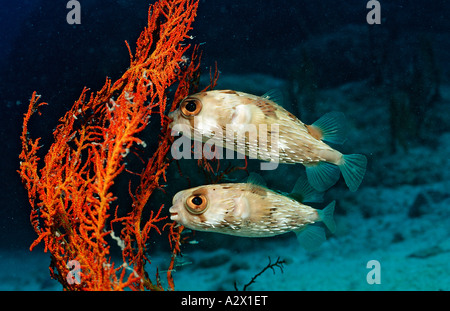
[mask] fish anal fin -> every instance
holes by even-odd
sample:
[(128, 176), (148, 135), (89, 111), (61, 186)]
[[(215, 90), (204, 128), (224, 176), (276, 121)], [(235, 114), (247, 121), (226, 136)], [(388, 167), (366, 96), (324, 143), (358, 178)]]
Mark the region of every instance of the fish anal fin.
[(326, 241), (326, 237), (325, 230), (318, 226), (313, 225), (309, 225), (305, 228), (297, 232), (296, 233), (299, 244), (308, 251), (314, 251), (318, 249), (322, 243)]
[(339, 167), (331, 163), (325, 162), (319, 162), (316, 164), (311, 164), (305, 165), (307, 177), (309, 182), (313, 188), (321, 192), (325, 191), (335, 184), (339, 180), (340, 174)]

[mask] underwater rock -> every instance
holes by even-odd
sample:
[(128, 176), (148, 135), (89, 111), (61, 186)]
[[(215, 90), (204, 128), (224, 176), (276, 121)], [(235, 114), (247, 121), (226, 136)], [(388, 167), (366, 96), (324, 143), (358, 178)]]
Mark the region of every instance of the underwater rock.
[(408, 216), (410, 218), (417, 218), (422, 216), (428, 208), (429, 202), (428, 198), (422, 193), (419, 193), (413, 203), (410, 207), (409, 209)]
[(204, 258), (200, 260), (196, 263), (197, 266), (203, 268), (212, 268), (216, 267), (221, 266), (227, 263), (231, 260), (231, 256), (227, 253), (223, 252), (219, 252), (215, 254), (214, 254), (209, 257)]
[(396, 234), (395, 232), (392, 239), (392, 243), (399, 243), (404, 241), (405, 239), (404, 235), (400, 232), (396, 232)]
[(430, 247), (418, 250), (408, 255), (408, 257), (413, 258), (426, 258), (437, 255), (446, 251), (439, 246), (433, 246), (431, 247)]
[(234, 262), (230, 265), (229, 270), (229, 272), (232, 273), (242, 270), (246, 270), (250, 269), (250, 265), (248, 263), (244, 262)]

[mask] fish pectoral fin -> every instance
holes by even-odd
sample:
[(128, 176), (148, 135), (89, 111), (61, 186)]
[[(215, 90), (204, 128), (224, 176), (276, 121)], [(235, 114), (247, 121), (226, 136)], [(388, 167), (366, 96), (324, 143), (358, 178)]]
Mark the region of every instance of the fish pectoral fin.
[(346, 120), (345, 115), (341, 112), (330, 112), (322, 116), (319, 120), (318, 120), (311, 125), (307, 125), (308, 131), (314, 138), (337, 144), (343, 144), (346, 140), (348, 129), (346, 125)]
[(305, 229), (295, 232), (297, 236), (297, 239), (300, 245), (308, 251), (314, 251), (318, 249), (322, 243), (326, 241), (326, 237), (324, 229), (318, 226), (312, 225), (308, 225)]
[(235, 205), (233, 211), (233, 216), (234, 216), (241, 219), (247, 219), (250, 215), (250, 206), (248, 200), (245, 196), (240, 196), (240, 197), (234, 200)]
[(340, 174), (339, 167), (331, 163), (325, 162), (319, 162), (316, 164), (311, 164), (305, 165), (307, 177), (309, 182), (313, 188), (321, 192), (325, 191), (335, 184), (339, 180)]
[(252, 113), (251, 106), (242, 104), (243, 105), (237, 105), (234, 109), (231, 120), (231, 125), (235, 126), (237, 125), (248, 124), (251, 122), (252, 118)]

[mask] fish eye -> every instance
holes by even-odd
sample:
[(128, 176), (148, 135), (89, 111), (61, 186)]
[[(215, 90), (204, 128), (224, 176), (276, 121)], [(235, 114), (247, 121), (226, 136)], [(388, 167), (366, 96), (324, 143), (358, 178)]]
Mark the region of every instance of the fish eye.
[(201, 214), (205, 212), (208, 206), (208, 202), (206, 197), (203, 195), (191, 195), (186, 201), (185, 205), (188, 211), (192, 214), (196, 215)]
[(180, 109), (184, 117), (189, 118), (198, 115), (202, 109), (202, 104), (200, 100), (193, 98), (187, 98), (182, 101), (180, 105)]

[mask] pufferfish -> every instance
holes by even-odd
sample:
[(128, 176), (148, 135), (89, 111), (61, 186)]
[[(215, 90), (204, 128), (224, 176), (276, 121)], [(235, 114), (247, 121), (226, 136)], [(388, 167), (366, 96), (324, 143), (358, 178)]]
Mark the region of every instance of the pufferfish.
[[(344, 120), (344, 113), (334, 112), (328, 113), (311, 125), (306, 125), (291, 113), (276, 103), (274, 93), (267, 93), (261, 97), (232, 90), (213, 90), (190, 95), (183, 99), (176, 110), (170, 113), (169, 117), (174, 121), (169, 125), (173, 129), (184, 127), (189, 129), (191, 139), (200, 140), (206, 142), (213, 138), (222, 146), (237, 151), (243, 150), (246, 156), (256, 154), (258, 159), (266, 161), (294, 164), (301, 163), (306, 167), (307, 178), (312, 186), (319, 191), (325, 191), (337, 182), (341, 172), (346, 183), (351, 191), (356, 191), (362, 181), (366, 170), (367, 160), (364, 155), (356, 154), (345, 155), (329, 146), (324, 141), (341, 144), (345, 141)], [(247, 131), (252, 125), (256, 130), (258, 134), (251, 137)], [(267, 148), (260, 148), (261, 137), (264, 137)], [(240, 135), (246, 137), (245, 143), (236, 138)], [(234, 131), (233, 136), (227, 134), (229, 130)]]
[(322, 221), (331, 232), (336, 231), (333, 216), (335, 205), (335, 200), (321, 210), (313, 208), (303, 203), (321, 201), (321, 194), (313, 189), (305, 178), (299, 178), (294, 187), (292, 193), (288, 195), (268, 189), (259, 182), (255, 182), (254, 176), (259, 176), (252, 173), (250, 180), (245, 183), (231, 183), (204, 185), (178, 192), (173, 199), (173, 205), (169, 210), (172, 220), (192, 230), (212, 232), (245, 237), (268, 237), (283, 234), (291, 231), (296, 233), (299, 242), (306, 250), (315, 250), (326, 238), (324, 228), (312, 224)]

